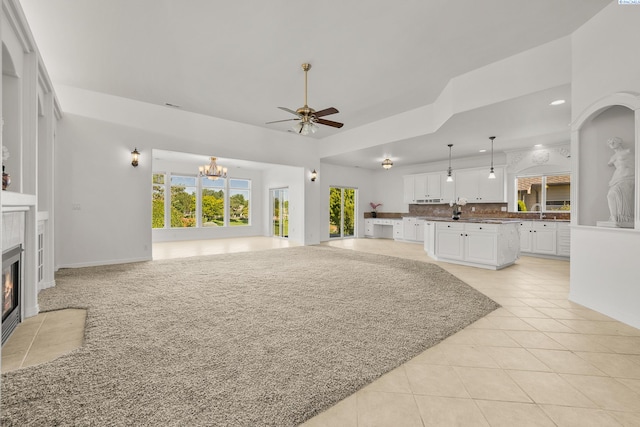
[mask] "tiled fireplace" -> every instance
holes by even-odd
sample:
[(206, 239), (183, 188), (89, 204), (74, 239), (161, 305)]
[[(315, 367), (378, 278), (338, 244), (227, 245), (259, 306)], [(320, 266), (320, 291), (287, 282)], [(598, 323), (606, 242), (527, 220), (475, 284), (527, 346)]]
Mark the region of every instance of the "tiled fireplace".
[(37, 221), (35, 196), (21, 194), (2, 191), (1, 197), (2, 201), (2, 284), (3, 288), (2, 305), (2, 344), (7, 339), (14, 327), (24, 319), (37, 315), (39, 311), (38, 302), (37, 257)]
[(2, 324), (1, 328), (2, 332), (2, 343), (3, 345), (21, 320), (21, 293), (22, 271), (21, 267), (22, 249), (22, 245), (18, 245), (3, 252), (2, 257)]

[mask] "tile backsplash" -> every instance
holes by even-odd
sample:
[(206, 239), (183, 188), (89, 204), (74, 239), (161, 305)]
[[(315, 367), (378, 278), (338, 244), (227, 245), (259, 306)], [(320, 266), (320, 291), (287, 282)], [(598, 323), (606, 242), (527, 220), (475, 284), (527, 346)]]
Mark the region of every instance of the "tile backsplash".
[[(512, 212), (502, 211), (502, 208), (507, 208), (507, 203), (469, 203), (462, 207), (462, 218), (509, 218), (540, 219), (540, 212)], [(447, 204), (409, 204), (409, 213), (387, 212), (377, 212), (377, 218), (395, 218), (407, 216), (448, 217), (452, 216), (452, 208)], [(545, 213), (545, 219), (570, 220), (570, 212), (561, 212)], [(363, 217), (367, 218), (371, 217), (371, 213), (365, 212)]]

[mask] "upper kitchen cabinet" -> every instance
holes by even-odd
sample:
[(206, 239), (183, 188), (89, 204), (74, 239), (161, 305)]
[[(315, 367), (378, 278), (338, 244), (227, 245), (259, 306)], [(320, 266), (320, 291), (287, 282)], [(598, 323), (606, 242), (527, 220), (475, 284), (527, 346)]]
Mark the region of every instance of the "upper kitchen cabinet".
[(506, 203), (505, 172), (504, 167), (494, 167), (495, 179), (488, 179), (489, 172), (486, 168), (476, 169), (459, 170), (455, 172), (455, 193), (457, 198), (466, 198), (469, 203)]
[(409, 204), (424, 203), (440, 203), (442, 199), (442, 191), (443, 173), (430, 173), (404, 176), (404, 202)]

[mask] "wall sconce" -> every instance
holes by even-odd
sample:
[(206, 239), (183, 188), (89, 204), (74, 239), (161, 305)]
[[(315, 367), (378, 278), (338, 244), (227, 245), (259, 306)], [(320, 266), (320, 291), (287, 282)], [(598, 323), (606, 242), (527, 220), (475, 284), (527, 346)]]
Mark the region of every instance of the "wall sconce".
[(313, 182), (315, 182), (317, 178), (317, 173), (315, 169), (311, 172), (311, 176), (310, 180)]
[(131, 163), (133, 167), (137, 167), (139, 163), (139, 157), (140, 153), (138, 152), (137, 148), (133, 148), (135, 149), (131, 152)]

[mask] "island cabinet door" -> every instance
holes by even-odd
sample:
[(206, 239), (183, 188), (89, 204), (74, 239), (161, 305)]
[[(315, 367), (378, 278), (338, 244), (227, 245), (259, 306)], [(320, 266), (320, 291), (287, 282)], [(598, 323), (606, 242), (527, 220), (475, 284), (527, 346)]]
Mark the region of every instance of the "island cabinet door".
[(437, 224), (436, 231), (436, 256), (442, 258), (460, 260), (464, 260), (464, 228), (451, 225), (449, 229), (445, 224)]
[(532, 233), (533, 233), (531, 221), (524, 221), (520, 223), (520, 250), (523, 252), (532, 252)]
[(497, 261), (497, 232), (485, 231), (484, 230), (476, 231), (468, 230), (465, 234), (465, 261), (482, 264), (496, 265)]

